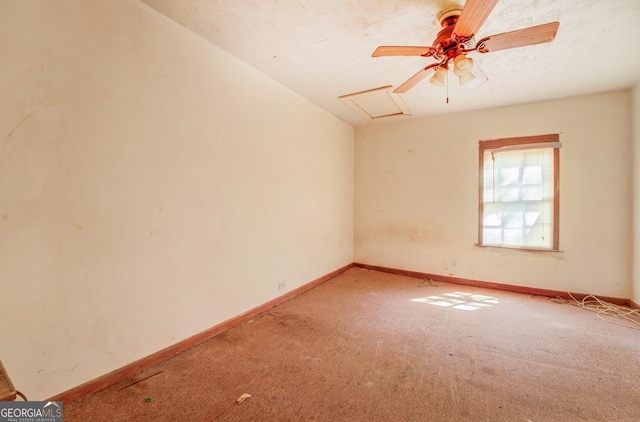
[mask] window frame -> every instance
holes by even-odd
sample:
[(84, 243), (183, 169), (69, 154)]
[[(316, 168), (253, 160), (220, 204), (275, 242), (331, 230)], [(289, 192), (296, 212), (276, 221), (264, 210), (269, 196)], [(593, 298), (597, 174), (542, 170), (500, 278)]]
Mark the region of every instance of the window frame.
[(509, 146), (517, 146), (530, 144), (559, 143), (559, 134), (547, 134), (541, 135), (484, 140), (479, 141), (479, 187), (478, 218), (478, 242), (476, 246), (539, 251), (544, 251), (555, 252), (559, 251), (559, 203), (560, 193), (559, 184), (560, 180), (559, 169), (560, 165), (559, 158), (559, 147), (553, 147), (553, 180), (553, 211), (552, 244), (551, 248), (539, 248), (527, 246), (507, 245), (488, 245), (483, 243), (483, 225), (484, 203), (484, 158), (485, 152), (499, 148)]

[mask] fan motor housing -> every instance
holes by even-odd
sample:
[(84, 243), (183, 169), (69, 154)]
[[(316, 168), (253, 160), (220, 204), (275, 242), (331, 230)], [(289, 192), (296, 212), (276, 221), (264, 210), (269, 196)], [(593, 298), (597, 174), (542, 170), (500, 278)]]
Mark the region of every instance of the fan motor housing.
[(453, 27), (457, 21), (463, 10), (457, 7), (447, 8), (440, 12), (438, 16), (438, 20), (443, 28), (449, 27)]
[(454, 58), (458, 53), (459, 42), (452, 37), (455, 26), (462, 11), (459, 7), (444, 9), (438, 16), (438, 19), (443, 29), (439, 31), (433, 44), (433, 46), (437, 52), (437, 57), (450, 59)]

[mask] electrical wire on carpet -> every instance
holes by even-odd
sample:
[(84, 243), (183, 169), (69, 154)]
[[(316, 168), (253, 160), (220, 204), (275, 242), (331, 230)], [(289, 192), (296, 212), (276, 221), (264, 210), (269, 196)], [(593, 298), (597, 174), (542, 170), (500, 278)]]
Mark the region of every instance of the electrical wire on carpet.
[(567, 299), (559, 296), (553, 297), (544, 296), (538, 295), (531, 295), (531, 298), (541, 300), (548, 301), (559, 304), (567, 304), (571, 302)]
[(437, 284), (434, 284), (432, 279), (428, 278), (424, 278), (417, 286), (418, 287), (424, 287), (424, 283), (428, 283), (429, 286), (435, 287), (439, 287), (441, 285)]
[(634, 329), (640, 329), (640, 310), (636, 309), (632, 309), (627, 307), (610, 303), (598, 298), (594, 295), (588, 294), (581, 300), (575, 298), (571, 291), (567, 291), (567, 292), (574, 302), (573, 304), (589, 311), (596, 312), (598, 317), (610, 323)]

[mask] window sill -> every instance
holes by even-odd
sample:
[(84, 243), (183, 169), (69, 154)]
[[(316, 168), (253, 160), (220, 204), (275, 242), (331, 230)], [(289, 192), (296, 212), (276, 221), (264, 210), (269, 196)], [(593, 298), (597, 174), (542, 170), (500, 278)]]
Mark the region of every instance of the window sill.
[(554, 257), (562, 259), (564, 258), (564, 251), (560, 250), (541, 249), (521, 247), (504, 246), (488, 245), (481, 245), (477, 243), (473, 245), (475, 250), (484, 250), (498, 252), (510, 252), (528, 254), (533, 255)]

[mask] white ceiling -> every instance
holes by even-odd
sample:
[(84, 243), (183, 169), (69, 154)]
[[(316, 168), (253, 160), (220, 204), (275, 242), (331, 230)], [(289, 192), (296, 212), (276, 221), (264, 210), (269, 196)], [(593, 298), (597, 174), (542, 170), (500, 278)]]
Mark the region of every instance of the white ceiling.
[[(419, 57), (370, 57), (378, 45), (431, 45), (440, 27), (436, 17), (441, 10), (452, 5), (464, 5), (464, 0), (141, 0), (151, 7), (261, 71), (346, 122), (355, 126), (367, 124), (366, 120), (339, 100), (339, 96), (389, 85), (397, 87), (434, 59)], [(475, 53), (471, 56), (487, 75), (490, 81), (471, 90), (458, 88), (455, 78), (450, 79), (448, 105), (445, 89), (433, 86), (426, 79), (401, 97), (415, 116), (424, 116), (628, 88), (640, 80), (640, 0), (501, 0), (476, 35), (476, 40), (486, 36), (558, 20), (560, 24), (556, 39), (551, 43), (483, 54)], [(390, 119), (407, 119), (412, 117), (401, 116)]]

